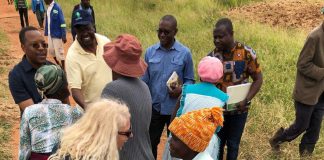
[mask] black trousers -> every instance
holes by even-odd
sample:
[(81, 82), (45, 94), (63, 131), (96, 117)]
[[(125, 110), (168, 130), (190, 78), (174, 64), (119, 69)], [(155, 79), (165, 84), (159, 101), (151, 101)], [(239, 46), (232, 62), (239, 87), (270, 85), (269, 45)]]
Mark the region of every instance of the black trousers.
[(224, 154), (224, 150), (226, 144), (227, 147), (227, 151), (226, 160), (236, 160), (238, 156), (239, 152), (239, 148), (242, 135), (244, 131), (246, 120), (247, 120), (248, 112), (232, 115), (224, 115), (224, 124), (220, 131), (218, 133), (220, 140), (219, 155), (218, 160), (223, 160)]
[(295, 111), (296, 111), (295, 115), (296, 117), (294, 123), (288, 128), (284, 130), (283, 135), (283, 141), (289, 141), (289, 142), (293, 140), (303, 133), (304, 133), (301, 140), (300, 145), (301, 148), (305, 148), (305, 147), (310, 149), (309, 152), (313, 152), (315, 145), (319, 138), (321, 126), (322, 121), (324, 113), (324, 94), (322, 94), (317, 104), (313, 105), (308, 105), (295, 101)]
[[(160, 138), (162, 134), (165, 124), (167, 125), (167, 128), (170, 124), (170, 120), (171, 116), (169, 115), (160, 115), (160, 112), (156, 111), (153, 107), (152, 112), (151, 122), (150, 124), (149, 131), (151, 143), (153, 155), (154, 155), (155, 159), (157, 159), (157, 149), (158, 145), (160, 142)], [(169, 131), (168, 129), (168, 133), (169, 135)]]
[[(28, 17), (28, 12), (27, 8), (20, 8), (18, 9), (20, 17), (21, 27), (24, 28), (25, 26), (29, 26)], [(24, 20), (25, 18), (25, 22), (24, 24)]]

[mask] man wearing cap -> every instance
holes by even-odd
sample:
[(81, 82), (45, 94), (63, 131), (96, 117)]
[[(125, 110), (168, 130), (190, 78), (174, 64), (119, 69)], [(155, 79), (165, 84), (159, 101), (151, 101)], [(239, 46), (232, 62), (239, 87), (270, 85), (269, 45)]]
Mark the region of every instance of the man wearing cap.
[(152, 146), (152, 150), (155, 158), (157, 157), (157, 147), (160, 141), (160, 138), (164, 128), (165, 124), (169, 125), (170, 121), (171, 114), (173, 110), (176, 103), (177, 99), (181, 92), (181, 85), (176, 86), (172, 86), (169, 90), (166, 83), (173, 72), (176, 72), (179, 77), (180, 81), (185, 84), (189, 84), (194, 83), (194, 79), (193, 66), (192, 58), (190, 50), (174, 38), (177, 32), (177, 22), (175, 18), (171, 15), (166, 15), (160, 20), (159, 25), (157, 32), (160, 42), (148, 48), (145, 55), (145, 60), (148, 65), (148, 69), (142, 79), (148, 86), (150, 90), (152, 97), (152, 115), (150, 127), (150, 137)]
[(270, 140), (271, 147), (276, 151), (280, 151), (280, 145), (284, 142), (289, 142), (295, 139), (303, 133), (299, 147), (300, 156), (308, 156), (312, 155), (319, 137), (324, 113), (324, 44), (324, 23), (323, 23), (317, 27), (310, 33), (298, 58), (296, 80), (293, 95), (295, 110), (295, 122), (285, 129), (283, 127), (279, 128), (272, 138)]
[(69, 106), (63, 102), (70, 94), (68, 88), (67, 81), (63, 70), (59, 66), (53, 65), (44, 65), (37, 70), (34, 79), (34, 83), (36, 83), (37, 89), (44, 98), (40, 103), (32, 105), (26, 108), (21, 118), (20, 133), (19, 160), (26, 160), (30, 159), (37, 160), (47, 159), (52, 154), (53, 148), (59, 144), (60, 138), (60, 133), (61, 129), (77, 121), (81, 117), (82, 113), (78, 108)]
[(112, 74), (111, 70), (107, 65), (103, 59), (104, 45), (111, 41), (106, 37), (102, 35), (94, 33), (94, 28), (92, 22), (92, 17), (87, 11), (83, 10), (76, 10), (73, 14), (73, 24), (77, 35), (76, 39), (72, 44), (68, 51), (66, 59), (67, 64), (66, 67), (67, 76), (69, 85), (71, 89), (72, 95), (76, 103), (80, 106), (85, 109), (88, 103), (93, 102), (99, 98), (101, 93), (103, 89), (107, 83), (112, 81)]
[(231, 86), (248, 83), (249, 77), (251, 77), (253, 81), (251, 86), (245, 99), (237, 104), (235, 110), (228, 110), (225, 106), (224, 117), (224, 125), (222, 129), (218, 133), (218, 135), (221, 140), (219, 158), (221, 160), (223, 160), (223, 157), (225, 145), (227, 145), (227, 153), (226, 160), (236, 160), (238, 156), (239, 147), (241, 139), (244, 129), (248, 114), (248, 108), (253, 97), (257, 94), (261, 87), (263, 81), (262, 76), (261, 68), (256, 55), (255, 51), (251, 48), (241, 43), (234, 40), (234, 35), (233, 26), (231, 20), (227, 18), (223, 18), (218, 20), (215, 26), (213, 33), (215, 49), (207, 55), (219, 58), (223, 64), (223, 70), (224, 74), (222, 78), (217, 85), (222, 91), (226, 92), (228, 86)]
[[(95, 13), (93, 8), (94, 7), (90, 5), (90, 0), (81, 0), (81, 3), (78, 4), (74, 6), (74, 8), (72, 12), (73, 13), (77, 10), (86, 10), (92, 17), (92, 23), (94, 27), (96, 33), (95, 17)], [(75, 39), (76, 33), (74, 27), (71, 27), (71, 31), (73, 39), (74, 41)], [(73, 17), (71, 20), (71, 26), (73, 26)]]
[(61, 66), (63, 70), (65, 69), (65, 65), (64, 50), (63, 43), (67, 43), (66, 34), (66, 26), (62, 9), (61, 8), (54, 0), (44, 0), (47, 5), (49, 5), (47, 9), (46, 20), (45, 32), (45, 36), (48, 36), (49, 50), (49, 52), (53, 57), (56, 63)]
[(52, 63), (46, 60), (47, 54), (47, 48), (48, 46), (44, 39), (44, 36), (34, 27), (30, 26), (22, 29), (19, 34), (19, 38), (24, 55), (19, 63), (10, 71), (9, 76), (9, 85), (10, 91), (16, 104), (18, 104), (22, 115), (25, 108), (33, 104), (41, 102), (43, 98), (39, 94), (37, 90), (36, 86), (34, 82), (34, 76), (37, 69), (43, 65)]
[(144, 74), (147, 68), (147, 65), (141, 57), (142, 51), (141, 43), (136, 37), (126, 34), (118, 36), (116, 40), (105, 45), (104, 50), (104, 59), (108, 65), (112, 70), (114, 81), (107, 84), (102, 93), (102, 98), (111, 98), (118, 99), (126, 103), (129, 108), (131, 115), (131, 123), (134, 138), (129, 139), (120, 152), (120, 160), (152, 160), (154, 159), (151, 148), (149, 133), (149, 129), (152, 110), (151, 106), (152, 102), (149, 89), (145, 83), (138, 78)]

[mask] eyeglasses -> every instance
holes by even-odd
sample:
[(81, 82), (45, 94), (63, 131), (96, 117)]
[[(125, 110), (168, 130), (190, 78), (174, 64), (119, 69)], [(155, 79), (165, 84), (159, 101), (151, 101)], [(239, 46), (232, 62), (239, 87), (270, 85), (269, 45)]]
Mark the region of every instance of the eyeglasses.
[(166, 35), (170, 34), (171, 31), (166, 30), (162, 29), (157, 29), (156, 32), (157, 30), (158, 34), (160, 34), (164, 33), (164, 35)]
[(118, 134), (121, 135), (128, 137), (126, 138), (130, 138), (130, 137), (132, 134), (132, 126), (130, 126), (129, 130), (125, 132), (118, 131)]
[(44, 42), (40, 42), (42, 43), (33, 43), (32, 46), (33, 48), (38, 49), (42, 46), (42, 48), (48, 49), (46, 48), (48, 48), (48, 44)]

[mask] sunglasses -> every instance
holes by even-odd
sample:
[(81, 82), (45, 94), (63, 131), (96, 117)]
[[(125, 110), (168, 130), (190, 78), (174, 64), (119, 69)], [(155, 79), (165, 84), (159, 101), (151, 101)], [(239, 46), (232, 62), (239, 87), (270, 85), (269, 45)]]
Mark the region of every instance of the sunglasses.
[(130, 126), (129, 130), (125, 132), (118, 131), (118, 134), (121, 135), (128, 137), (126, 138), (130, 138), (130, 137), (132, 134), (132, 126)]
[(33, 43), (32, 46), (33, 48), (38, 49), (41, 47), (47, 49), (48, 48), (48, 44), (44, 42), (40, 42), (42, 43)]
[(157, 34), (161, 34), (164, 33), (164, 35), (167, 35), (171, 33), (171, 31), (162, 29), (155, 30), (159, 33)]

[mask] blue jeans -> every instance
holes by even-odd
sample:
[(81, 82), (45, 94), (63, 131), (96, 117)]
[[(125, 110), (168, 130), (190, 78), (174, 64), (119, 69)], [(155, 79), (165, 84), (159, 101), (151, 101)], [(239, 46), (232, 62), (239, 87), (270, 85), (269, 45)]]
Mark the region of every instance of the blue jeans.
[(248, 112), (244, 112), (246, 113), (231, 115), (224, 115), (224, 125), (218, 133), (218, 135), (221, 141), (219, 151), (219, 160), (223, 160), (224, 148), (226, 144), (227, 146), (227, 153), (226, 160), (236, 160), (238, 156), (239, 147), (242, 134), (244, 130), (245, 125), (247, 118)]

